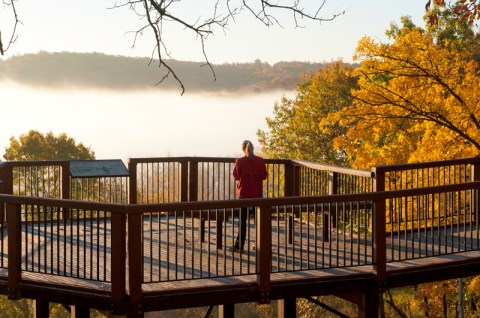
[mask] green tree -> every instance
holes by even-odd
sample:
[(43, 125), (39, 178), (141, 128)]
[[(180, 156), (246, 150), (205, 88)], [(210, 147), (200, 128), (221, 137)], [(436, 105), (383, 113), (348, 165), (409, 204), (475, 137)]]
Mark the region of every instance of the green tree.
[(335, 123), (330, 123), (328, 132), (322, 132), (318, 126), (323, 117), (331, 113), (335, 113), (352, 103), (350, 91), (357, 86), (357, 79), (352, 75), (353, 67), (340, 62), (336, 62), (321, 69), (306, 78), (304, 82), (297, 85), (297, 93), (294, 99), (283, 97), (281, 101), (274, 104), (274, 118), (267, 118), (268, 131), (258, 130), (257, 135), (264, 154), (272, 158), (286, 158), (307, 160), (329, 164), (346, 166), (347, 162), (343, 149), (334, 149), (333, 138), (345, 134), (345, 129)]
[(4, 159), (12, 161), (31, 160), (60, 160), (83, 159), (95, 159), (95, 154), (89, 147), (85, 147), (82, 143), (77, 143), (74, 139), (69, 137), (64, 132), (56, 136), (51, 132), (43, 134), (35, 130), (31, 130), (26, 134), (20, 135), (18, 139), (14, 137), (10, 137), (10, 146), (5, 148)]
[(15, 301), (9, 300), (5, 295), (0, 295), (0, 317), (5, 318), (27, 318), (32, 316), (28, 313), (31, 312), (31, 301), (24, 299), (19, 300)]

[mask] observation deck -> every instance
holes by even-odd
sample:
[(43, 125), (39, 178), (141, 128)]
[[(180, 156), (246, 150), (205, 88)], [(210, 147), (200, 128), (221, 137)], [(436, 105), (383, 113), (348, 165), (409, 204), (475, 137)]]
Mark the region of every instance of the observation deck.
[[(266, 160), (269, 176), (264, 185), (264, 199), (237, 199), (232, 173), (235, 158), (169, 157), (164, 158), (132, 158), (124, 170), (115, 161), (115, 170), (97, 169), (99, 165), (112, 163), (97, 161), (84, 162), (96, 169), (81, 169), (83, 162), (57, 161), (34, 161), (0, 162), (0, 292), (12, 299), (28, 298), (34, 300), (37, 317), (48, 317), (48, 302), (60, 303), (71, 309), (72, 317), (89, 317), (89, 309), (105, 310), (116, 316), (141, 317), (147, 312), (190, 307), (208, 306), (207, 317), (214, 306), (219, 306), (219, 316), (233, 316), (235, 304), (246, 302), (268, 303), (278, 299), (278, 316), (295, 317), (295, 299), (305, 298), (315, 302), (314, 296), (334, 295), (356, 303), (359, 317), (378, 316), (379, 296), (385, 289), (480, 274), (479, 190), (480, 186), (480, 158), (375, 167), (370, 171), (349, 169), (293, 160)], [(231, 250), (239, 230), (237, 217), (241, 207), (255, 207), (247, 219), (245, 251)], [(341, 316), (334, 308), (326, 308)]]

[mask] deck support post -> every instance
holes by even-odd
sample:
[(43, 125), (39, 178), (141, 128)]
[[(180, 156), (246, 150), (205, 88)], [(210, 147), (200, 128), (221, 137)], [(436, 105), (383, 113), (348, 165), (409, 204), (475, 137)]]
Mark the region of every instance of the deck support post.
[(222, 305), (219, 305), (218, 308), (218, 317), (221, 318), (233, 318), (234, 316), (234, 304), (226, 304)]
[(49, 302), (47, 301), (34, 300), (33, 302), (34, 312), (34, 318), (48, 318), (49, 316)]
[(8, 276), (8, 299), (17, 300), (21, 298), (21, 294), (19, 286), (21, 279), (22, 267), (21, 269), (22, 259), (22, 240), (21, 217), (21, 206), (16, 204), (7, 204), (6, 209), (8, 225)]
[[(374, 264), (373, 269), (376, 276), (377, 284), (380, 292), (385, 292), (386, 270), (386, 200), (384, 199), (374, 200), (373, 211), (373, 222), (374, 240), (373, 244), (374, 248), (373, 257)], [(374, 192), (380, 192), (385, 191), (385, 172), (376, 167), (374, 170)]]
[(259, 297), (258, 302), (262, 304), (270, 303), (271, 297), (270, 293), (271, 285), (270, 279), (271, 265), (272, 237), (271, 213), (271, 207), (260, 207), (256, 216), (257, 220), (256, 224), (257, 238), (257, 244), (256, 248), (259, 256), (259, 260), (257, 266), (257, 282), (259, 290)]
[(143, 215), (135, 213), (128, 213), (128, 259), (129, 269), (128, 273), (129, 285), (128, 283), (131, 309), (131, 312), (128, 317), (143, 317), (144, 312), (143, 309), (143, 298), (142, 291), (143, 273), (142, 268), (143, 260), (142, 247), (143, 239), (142, 235)]
[(126, 291), (126, 260), (127, 238), (126, 227), (127, 218), (126, 214), (113, 213), (111, 218), (112, 226), (112, 244), (111, 248), (112, 252), (111, 285), (112, 287), (111, 292), (112, 312), (117, 314), (122, 303), (126, 298), (125, 289)]
[(278, 314), (277, 315), (278, 318), (288, 318), (292, 317), (292, 318), (296, 317), (296, 298), (289, 298), (287, 299), (279, 299), (277, 303)]
[(370, 284), (369, 288), (367, 288), (367, 291), (362, 293), (361, 301), (357, 303), (358, 313), (358, 318), (366, 318), (379, 317), (380, 295), (379, 287), (375, 284)]
[(90, 316), (90, 309), (87, 307), (71, 306), (71, 318), (89, 318)]

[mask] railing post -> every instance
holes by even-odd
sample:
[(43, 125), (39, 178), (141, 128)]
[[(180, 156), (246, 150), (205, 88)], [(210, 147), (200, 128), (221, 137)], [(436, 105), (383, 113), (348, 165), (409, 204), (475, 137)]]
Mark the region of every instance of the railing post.
[[(194, 160), (190, 160), (189, 163), (190, 163), (189, 184), (188, 191), (189, 189), (189, 196), (188, 201), (198, 201), (198, 168), (199, 162)], [(205, 222), (206, 222), (203, 218), (201, 213), (199, 216), (199, 228), (200, 242), (205, 242)]]
[(295, 168), (291, 162), (287, 163), (289, 164), (285, 164), (285, 165), (284, 186), (285, 184), (284, 194), (286, 197), (295, 195)]
[(6, 164), (4, 164), (0, 166), (0, 179), (2, 182), (0, 189), (1, 193), (6, 194), (13, 194), (13, 166)]
[(340, 175), (336, 172), (330, 172), (332, 171), (328, 172), (328, 194), (330, 195), (339, 193), (338, 188), (338, 177)]
[[(335, 172), (328, 172), (328, 194), (330, 195), (339, 194), (339, 173)], [(324, 219), (326, 219), (328, 223), (324, 224), (326, 225), (323, 229), (324, 233), (323, 237), (328, 239), (329, 225), (331, 224), (332, 228), (336, 228), (337, 226), (337, 217), (336, 213), (332, 213), (332, 211), (327, 211), (328, 215), (329, 216), (324, 216)]]
[(136, 162), (129, 161), (128, 165), (129, 175), (129, 203), (132, 204), (136, 204), (137, 202), (137, 166)]
[(70, 162), (66, 162), (61, 165), (62, 170), (62, 174), (61, 179), (62, 177), (62, 199), (71, 199), (70, 186)]
[(17, 204), (7, 204), (6, 207), (7, 212), (8, 230), (8, 298), (16, 300), (21, 298), (19, 286), (21, 279), (21, 266), (22, 244), (21, 221), (21, 205)]
[(272, 250), (272, 237), (271, 214), (271, 207), (259, 207), (258, 212), (256, 215), (257, 221), (256, 232), (257, 230), (257, 241), (256, 246), (258, 258), (257, 269), (257, 283), (259, 287), (259, 303), (269, 303), (271, 298), (270, 291), (271, 256)]
[[(13, 167), (7, 164), (0, 164), (0, 193), (7, 194), (13, 194)], [(0, 225), (4, 226), (3, 225), (6, 221), (7, 216), (3, 209), (1, 209), (0, 212)]]
[[(0, 163), (0, 193), (7, 194), (13, 194), (13, 168), (3, 163)], [(0, 209), (0, 225), (4, 226), (3, 225), (6, 221), (6, 214), (4, 210), (5, 209)]]
[(198, 201), (198, 162), (196, 161), (190, 161), (190, 165), (189, 184), (189, 200), (187, 201)]
[[(378, 199), (373, 202), (373, 220), (374, 252), (373, 256), (374, 266), (374, 274), (376, 275), (379, 286), (379, 292), (385, 292), (386, 270), (386, 204), (385, 199)], [(385, 191), (385, 172), (376, 169), (377, 167), (373, 168), (374, 178), (374, 192), (381, 192)]]
[(127, 235), (126, 230), (126, 214), (122, 213), (112, 213), (111, 218), (112, 226), (111, 242), (112, 240), (111, 275), (111, 287), (112, 307), (112, 311), (114, 314), (118, 313), (122, 313), (122, 303), (125, 299), (126, 281), (126, 239)]
[[(61, 195), (62, 199), (70, 199), (72, 198), (71, 193), (71, 189), (70, 184), (71, 186), (70, 177), (70, 163), (69, 161), (61, 165), (62, 169), (62, 174), (61, 178), (62, 186)], [(63, 209), (63, 213), (62, 217), (67, 220), (71, 218), (71, 210), (69, 209)]]
[[(476, 222), (478, 219), (479, 215), (478, 215), (480, 206), (479, 191), (477, 190), (473, 190), (473, 192), (471, 196), (470, 208), (470, 212), (473, 218), (472, 222)], [(470, 168), (471, 168), (471, 180), (469, 181), (480, 181), (480, 164), (476, 163), (478, 164), (472, 164)]]
[(188, 184), (189, 180), (188, 171), (188, 161), (181, 161), (180, 166), (181, 164), (181, 183), (180, 192), (181, 190), (180, 200), (181, 202), (185, 202), (189, 200), (188, 198), (189, 194), (189, 188)]
[[(290, 161), (289, 164), (285, 166), (285, 196), (298, 196), (300, 192), (300, 167), (294, 165)], [(287, 216), (287, 240), (289, 244), (293, 244), (294, 222), (294, 214)]]
[(294, 191), (293, 195), (296, 196), (300, 196), (301, 194), (301, 184), (300, 184), (302, 180), (301, 179), (301, 170), (300, 166), (294, 166)]
[(134, 306), (133, 308), (135, 316), (143, 316), (142, 297), (142, 290), (143, 274), (142, 265), (143, 261), (142, 234), (142, 223), (143, 215), (138, 213), (128, 213), (128, 242), (129, 286), (130, 303)]

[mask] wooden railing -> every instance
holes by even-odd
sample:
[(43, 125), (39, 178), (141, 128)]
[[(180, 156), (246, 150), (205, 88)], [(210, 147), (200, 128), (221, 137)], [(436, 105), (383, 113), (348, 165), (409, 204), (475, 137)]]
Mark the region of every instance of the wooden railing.
[[(373, 170), (375, 177), (375, 191), (389, 191), (451, 185), (467, 182), (480, 180), (480, 157), (475, 158), (399, 165), (377, 166)], [(387, 231), (396, 233), (400, 231), (415, 228), (417, 224), (433, 224), (440, 222), (444, 223), (447, 218), (453, 219), (460, 218), (474, 221), (477, 217), (473, 212), (473, 207), (479, 199), (474, 194), (458, 193), (463, 203), (456, 207), (452, 206), (447, 210), (446, 206), (453, 201), (445, 196), (441, 199), (433, 197), (425, 198), (411, 198), (406, 201), (389, 199), (386, 203), (386, 215)], [(413, 214), (411, 210), (412, 205), (416, 205), (419, 214)]]
[[(290, 272), (365, 265), (372, 265), (377, 273), (384, 273), (388, 262), (442, 255), (479, 249), (478, 224), (462, 218), (456, 218), (454, 224), (447, 222), (448, 207), (464, 205), (459, 192), (477, 196), (480, 182), (469, 182), (460, 184), (376, 193), (328, 196), (277, 198), (129, 205), (124, 205), (6, 195), (0, 195), (0, 204), (8, 217), (7, 234), (1, 237), (1, 267), (8, 270), (8, 285), (12, 293), (20, 289), (22, 275), (31, 272), (101, 283), (111, 295), (113, 301), (123, 301), (127, 273), (130, 299), (142, 299), (142, 284), (248, 275), (256, 275), (262, 291), (268, 291), (271, 274), (278, 272)], [(452, 201), (440, 209), (441, 222), (433, 224), (435, 232), (425, 232), (426, 224), (418, 224), (416, 229), (403, 232), (390, 242), (385, 234), (386, 224), (382, 207), (385, 200), (406, 200), (431, 196), (447, 197)], [(243, 257), (236, 257), (229, 249), (238, 230), (235, 226), (226, 227), (222, 237), (225, 243), (222, 247), (199, 241), (194, 224), (194, 213), (207, 214), (208, 235), (219, 240), (218, 222), (223, 222), (240, 207), (257, 207), (256, 220), (257, 232), (248, 233), (246, 242), (254, 247)], [(290, 233), (286, 226), (286, 215), (302, 210), (302, 217)], [(322, 240), (323, 223), (329, 221), (332, 214), (337, 220), (336, 228), (330, 227), (328, 241)], [(66, 211), (72, 216), (67, 220), (59, 216)], [(435, 233), (430, 237), (422, 238), (423, 233)], [(293, 243), (288, 242), (287, 235), (293, 235)], [(129, 272), (125, 272), (128, 253)], [(478, 202), (473, 211), (478, 215)], [(412, 210), (419, 211), (413, 203)], [(439, 234), (443, 239), (436, 239)]]
[[(88, 289), (89, 293), (107, 295), (114, 304), (141, 302), (146, 288), (153, 295), (157, 285), (162, 283), (253, 275), (260, 294), (267, 300), (272, 274), (370, 265), (377, 281), (385, 281), (388, 263), (476, 250), (480, 250), (479, 223), (479, 158), (410, 165), (377, 167), (370, 172), (324, 166), (305, 162), (276, 160), (267, 161), (270, 174), (263, 199), (235, 199), (231, 170), (234, 160), (199, 158), (154, 158), (130, 160), (129, 203), (92, 202), (63, 198), (71, 185), (67, 176), (68, 166), (63, 162), (36, 163), (30, 168), (26, 162), (0, 164), (0, 177), (4, 194), (0, 194), (0, 214), (6, 215), (8, 222), (0, 224), (0, 269), (7, 271), (8, 289), (10, 298), (18, 298), (25, 276), (45, 275), (94, 284)], [(238, 233), (235, 218), (242, 207), (253, 207), (251, 217), (247, 218), (247, 251), (241, 254), (230, 250)], [(49, 188), (45, 180), (56, 180), (52, 187), (61, 187), (61, 191), (39, 190)], [(73, 288), (63, 283), (57, 285), (53, 279), (51, 284), (64, 289)], [(50, 175), (51, 178), (34, 177), (33, 181), (22, 176)], [(62, 168), (58, 170), (42, 167), (56, 164)], [(55, 192), (54, 198), (36, 196)]]

